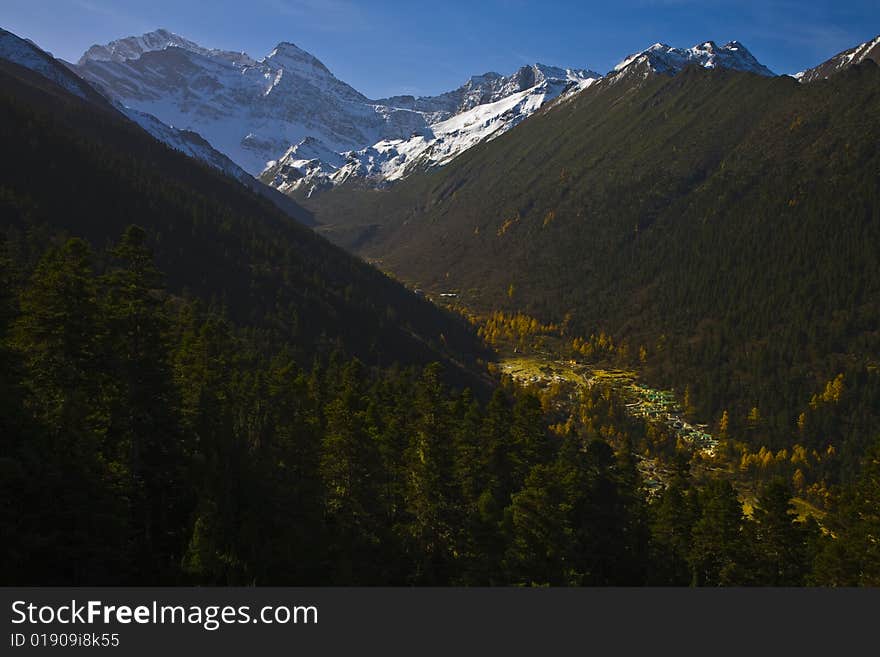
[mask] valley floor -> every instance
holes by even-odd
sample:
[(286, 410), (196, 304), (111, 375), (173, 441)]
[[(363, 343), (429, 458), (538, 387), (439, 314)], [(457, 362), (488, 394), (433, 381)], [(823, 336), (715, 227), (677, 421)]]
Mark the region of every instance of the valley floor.
[[(495, 343), (497, 358), (494, 367), (518, 386), (538, 391), (552, 398), (552, 414), (562, 420), (576, 416), (581, 392), (595, 387), (607, 389), (622, 400), (629, 416), (655, 430), (667, 433), (677, 448), (685, 448), (691, 455), (692, 471), (701, 479), (722, 478), (731, 480), (737, 488), (747, 515), (751, 515), (758, 493), (756, 482), (738, 472), (737, 464), (726, 457), (721, 448), (721, 439), (710, 431), (708, 425), (689, 421), (686, 417), (683, 401), (675, 390), (654, 388), (644, 382), (637, 369), (620, 369), (606, 363), (594, 362), (574, 354), (565, 340), (553, 335), (541, 335), (532, 345), (501, 340)], [(645, 451), (635, 454), (646, 492), (651, 496), (664, 488), (674, 473), (666, 455)], [(821, 523), (826, 511), (802, 497), (795, 497), (792, 501), (801, 519), (811, 515)]]

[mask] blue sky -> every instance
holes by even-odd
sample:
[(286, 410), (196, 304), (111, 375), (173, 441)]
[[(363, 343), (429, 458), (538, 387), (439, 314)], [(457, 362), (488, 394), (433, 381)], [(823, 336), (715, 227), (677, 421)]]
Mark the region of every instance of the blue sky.
[(182, 0), (2, 0), (0, 26), (33, 40), (59, 57), (75, 61), (89, 45), (164, 27), (209, 47), (245, 51), (258, 59), (280, 41), (292, 41), (320, 59), (340, 78), (372, 98), (402, 93), (428, 95), (455, 88), (471, 75), (492, 70), (507, 74), (524, 64), (536, 62), (606, 71), (626, 55), (660, 41), (683, 47), (711, 39), (721, 43), (735, 39), (744, 43), (761, 62), (780, 74), (804, 69), (880, 33), (879, 0), (812, 1), (776, 0), (612, 0), (603, 2), (506, 0), (400, 0), (215, 0), (211, 3)]

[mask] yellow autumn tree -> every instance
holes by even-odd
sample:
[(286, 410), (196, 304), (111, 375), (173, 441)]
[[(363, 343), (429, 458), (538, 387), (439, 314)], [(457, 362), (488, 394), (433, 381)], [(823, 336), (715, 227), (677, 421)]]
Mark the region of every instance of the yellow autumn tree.
[(754, 406), (749, 412), (747, 416), (747, 422), (750, 428), (754, 429), (760, 426), (761, 418), (760, 412), (757, 406)]
[(728, 438), (729, 424), (729, 414), (727, 410), (724, 410), (722, 414), (721, 418), (719, 422), (719, 433), (720, 437), (724, 438)]
[(806, 483), (805, 477), (801, 469), (799, 467), (795, 472), (792, 477), (792, 484), (795, 490), (800, 493), (804, 490)]

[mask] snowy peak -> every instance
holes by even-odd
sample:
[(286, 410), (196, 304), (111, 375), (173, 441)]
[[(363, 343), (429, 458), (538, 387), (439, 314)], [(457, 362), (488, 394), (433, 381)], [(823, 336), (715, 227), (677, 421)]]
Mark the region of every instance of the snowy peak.
[(205, 48), (194, 42), (165, 29), (160, 29), (138, 36), (132, 36), (112, 41), (107, 44), (91, 46), (78, 61), (77, 66), (82, 67), (97, 63), (112, 63), (121, 64), (137, 60), (147, 53), (157, 53), (171, 49), (178, 49), (214, 59), (226, 61), (238, 66), (247, 66), (255, 64), (254, 60), (244, 53)]
[(137, 59), (146, 52), (160, 51), (170, 47), (176, 47), (206, 55), (210, 54), (210, 51), (193, 42), (188, 40), (165, 29), (160, 29), (138, 36), (132, 36), (112, 41), (104, 45), (93, 45), (85, 52), (77, 64), (81, 66), (90, 61), (108, 61), (121, 62)]
[(713, 41), (706, 41), (686, 49), (673, 47), (662, 43), (657, 43), (643, 51), (630, 55), (613, 68), (612, 75), (636, 68), (646, 68), (656, 73), (674, 75), (690, 65), (696, 65), (705, 68), (722, 68), (749, 72), (769, 77), (776, 75), (757, 60), (742, 43), (734, 40), (720, 47)]
[(328, 184), (330, 176), (339, 171), (348, 161), (344, 155), (331, 149), (318, 138), (308, 137), (289, 148), (279, 160), (270, 162), (259, 178), (266, 184), (284, 193), (304, 186), (321, 188)]
[(591, 70), (583, 69), (571, 69), (536, 63), (530, 67), (536, 75), (540, 75), (542, 80), (578, 81), (590, 78), (595, 79), (602, 78), (601, 74)]
[[(341, 154), (336, 152), (331, 149), (319, 139), (312, 137), (307, 137), (295, 145), (291, 146), (281, 159), (292, 162), (297, 167), (300, 163), (317, 162), (327, 163), (333, 166), (340, 167), (346, 162), (346, 158)], [(270, 166), (275, 163), (270, 162)]]
[(265, 57), (260, 61), (275, 68), (280, 68), (292, 71), (298, 71), (307, 75), (314, 75), (322, 77), (334, 77), (327, 67), (319, 60), (309, 53), (288, 42), (281, 42)]
[(158, 30), (138, 37), (130, 37), (90, 49), (80, 60), (78, 72), (124, 106), (156, 116), (162, 121), (177, 128), (195, 132), (252, 174), (257, 174), (294, 144), (309, 136), (316, 136), (337, 149), (357, 148), (386, 136), (411, 135), (412, 126), (425, 124), (421, 118), (376, 110), (360, 93), (334, 77), (318, 59), (289, 42), (280, 43), (258, 62), (245, 54), (208, 49), (166, 30)]
[(330, 70), (316, 57), (289, 42), (281, 42), (262, 59), (255, 66), (264, 71), (267, 76), (273, 80), (269, 91), (277, 92), (279, 85), (294, 88), (301, 88), (302, 84), (311, 85), (334, 98), (357, 102), (367, 102), (366, 98), (354, 89), (334, 76)]
[(578, 69), (567, 69), (536, 63), (536, 64), (520, 68), (510, 79), (502, 92), (523, 91), (530, 88), (556, 84), (561, 84), (565, 85), (571, 83), (579, 84), (589, 79), (600, 79), (601, 75), (593, 71)]
[(494, 103), (517, 93), (531, 89), (536, 92), (557, 94), (568, 86), (584, 86), (590, 81), (600, 79), (601, 75), (592, 71), (580, 69), (564, 69), (538, 63), (522, 67), (507, 77), (495, 72), (488, 72), (481, 75), (472, 76), (461, 86), (454, 90), (432, 97), (397, 96), (375, 102), (426, 113), (430, 123), (447, 120), (454, 115), (471, 110), (478, 106)]
[(488, 73), (481, 76), (474, 76), (458, 90), (463, 99), (456, 111), (467, 111), (479, 105), (496, 102), (513, 94), (529, 90), (547, 92), (551, 86), (565, 86), (571, 83), (579, 84), (589, 80), (600, 79), (601, 75), (592, 71), (580, 69), (567, 69), (536, 63), (522, 67), (509, 76), (502, 76), (496, 73)]
[(795, 78), (804, 83), (825, 79), (845, 69), (868, 60), (872, 61), (880, 65), (880, 34), (873, 39), (838, 54), (818, 66), (794, 75)]

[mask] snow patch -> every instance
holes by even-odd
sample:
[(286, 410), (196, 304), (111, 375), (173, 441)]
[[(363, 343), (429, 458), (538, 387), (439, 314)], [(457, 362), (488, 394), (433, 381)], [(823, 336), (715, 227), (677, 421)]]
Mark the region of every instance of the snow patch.
[(42, 50), (31, 42), (0, 28), (0, 57), (33, 71), (54, 82), (75, 95), (83, 99), (87, 98), (87, 84), (48, 53)]

